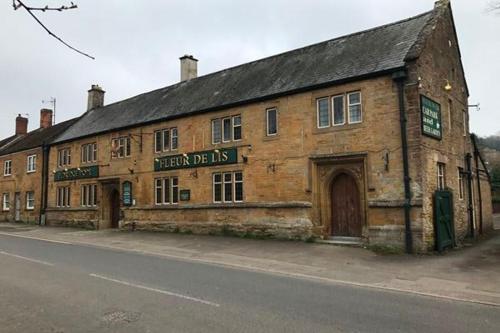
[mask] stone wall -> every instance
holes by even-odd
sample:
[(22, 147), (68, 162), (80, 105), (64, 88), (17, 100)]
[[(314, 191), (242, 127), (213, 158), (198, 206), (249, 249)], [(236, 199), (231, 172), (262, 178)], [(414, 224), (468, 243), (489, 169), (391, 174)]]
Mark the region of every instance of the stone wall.
[[(41, 196), (42, 170), (42, 151), (40, 147), (33, 149), (16, 153), (0, 156), (0, 221), (4, 221), (15, 222), (15, 194), (19, 192), (20, 200), (20, 220), (17, 222), (34, 223), (38, 223), (40, 214)], [(36, 155), (36, 172), (27, 173), (27, 158), (31, 155)], [(10, 193), (10, 211), (3, 211), (1, 202), (3, 193)], [(33, 191), (35, 200), (34, 205), (34, 209), (28, 209), (26, 203), (26, 192)], [(4, 163), (7, 159), (12, 161), (12, 175), (8, 176), (4, 176)]]

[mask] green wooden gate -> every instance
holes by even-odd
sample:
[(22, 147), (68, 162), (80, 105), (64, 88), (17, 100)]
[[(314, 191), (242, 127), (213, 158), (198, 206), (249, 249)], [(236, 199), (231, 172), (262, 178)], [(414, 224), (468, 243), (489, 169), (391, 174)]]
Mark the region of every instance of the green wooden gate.
[(453, 214), (453, 197), (451, 191), (436, 191), (434, 195), (434, 220), (436, 240), (436, 248), (439, 252), (448, 247), (455, 247), (455, 238)]

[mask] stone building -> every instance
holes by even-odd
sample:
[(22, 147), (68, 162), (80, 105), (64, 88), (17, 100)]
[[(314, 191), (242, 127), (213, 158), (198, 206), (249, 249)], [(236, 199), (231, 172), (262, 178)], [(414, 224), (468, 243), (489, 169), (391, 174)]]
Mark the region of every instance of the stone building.
[(52, 126), (52, 110), (42, 109), (40, 113), (40, 127), (34, 131), (28, 132), (28, 119), (20, 116), (16, 117), (16, 131), (15, 135), (0, 142), (0, 164), (2, 168), (0, 176), (0, 190), (1, 200), (0, 221), (12, 221), (30, 223), (40, 223), (41, 211), (44, 204), (44, 191), (47, 181), (47, 168), (44, 164), (50, 142), (70, 126), (76, 120), (71, 120)]
[(103, 228), (113, 227), (180, 232), (237, 234), (243, 236), (266, 236), (307, 239), (312, 236), (335, 241), (359, 241), (375, 244), (406, 246), (407, 250), (426, 251), (434, 248), (438, 231), (434, 226), (436, 191), (450, 194), (450, 210), (444, 218), (451, 220), (453, 240), (458, 243), (466, 236), (490, 229), (492, 223), (488, 181), (472, 146), (468, 125), (468, 90), (463, 70), (451, 7), (448, 1), (438, 1), (433, 10), (408, 19), (312, 45), (203, 76), (197, 77), (197, 60), (191, 56), (181, 57), (181, 82), (108, 105), (104, 104), (104, 91), (96, 84), (88, 91), (88, 111), (51, 144), (48, 162), (47, 208), (42, 212), (48, 224)]

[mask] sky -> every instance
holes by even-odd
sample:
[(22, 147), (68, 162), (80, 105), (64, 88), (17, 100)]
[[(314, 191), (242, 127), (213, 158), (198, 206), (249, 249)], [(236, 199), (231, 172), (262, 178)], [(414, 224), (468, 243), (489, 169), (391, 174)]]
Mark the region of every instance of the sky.
[[(243, 63), (365, 29), (407, 18), (432, 9), (434, 0), (259, 0), (245, 1), (223, 0), (150, 0), (146, 1), (116, 0), (73, 0), (79, 8), (62, 12), (37, 13), (40, 19), (54, 32), (67, 42), (96, 58), (92, 60), (75, 53), (51, 37), (23, 10), (14, 11), (10, 0), (0, 3), (1, 40), (0, 63), (0, 139), (14, 134), (15, 117), (20, 114), (29, 116), (30, 131), (39, 127), (39, 109), (52, 106), (41, 102), (56, 97), (56, 123), (81, 115), (86, 110), (88, 90), (92, 84), (98, 84), (106, 90), (105, 105), (117, 101), (179, 82), (179, 56), (192, 53), (198, 60), (198, 74), (202, 75)], [(470, 104), (480, 103), (480, 110), (471, 109), (470, 130), (482, 136), (500, 133), (500, 86), (496, 80), (500, 75), (500, 15), (487, 11), (489, 0), (451, 0), (462, 56), (470, 93)], [(23, 0), (27, 5), (37, 6), (70, 4), (62, 0)]]

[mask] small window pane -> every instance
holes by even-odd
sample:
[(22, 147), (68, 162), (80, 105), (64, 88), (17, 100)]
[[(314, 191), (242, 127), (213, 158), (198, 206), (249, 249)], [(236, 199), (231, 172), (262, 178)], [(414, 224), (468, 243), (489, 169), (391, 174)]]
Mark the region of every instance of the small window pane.
[(215, 174), (214, 177), (214, 182), (221, 182), (222, 178), (221, 174)]
[(171, 141), (172, 139), (171, 145), (171, 149), (174, 150), (178, 148), (178, 135), (177, 128), (172, 128), (171, 131)]
[(241, 117), (242, 116), (234, 116), (233, 119), (233, 140), (240, 140), (242, 137)]
[(169, 150), (170, 146), (170, 134), (169, 130), (163, 130), (163, 149), (164, 151)]
[(162, 150), (162, 132), (160, 131), (156, 131), (155, 134), (155, 152), (161, 152)]
[(163, 203), (167, 204), (170, 203), (170, 183), (168, 178), (164, 179), (163, 178), (163, 183), (164, 189), (163, 187), (164, 198)]
[(231, 120), (230, 118), (226, 118), (224, 119), (223, 120), (223, 141), (226, 142), (231, 140)]
[(222, 136), (221, 129), (221, 119), (216, 119), (212, 121), (212, 142), (215, 143), (220, 143), (221, 141)]
[(340, 125), (345, 123), (344, 114), (344, 97), (342, 96), (335, 96), (337, 97), (333, 97), (333, 113), (334, 125)]
[(317, 111), (318, 123), (318, 127), (328, 127), (330, 124), (329, 114), (328, 107), (328, 99), (324, 98), (326, 99), (322, 99), (318, 100)]
[(267, 110), (267, 135), (273, 135), (277, 134), (277, 110), (275, 109), (269, 109), (271, 110)]

